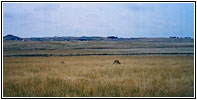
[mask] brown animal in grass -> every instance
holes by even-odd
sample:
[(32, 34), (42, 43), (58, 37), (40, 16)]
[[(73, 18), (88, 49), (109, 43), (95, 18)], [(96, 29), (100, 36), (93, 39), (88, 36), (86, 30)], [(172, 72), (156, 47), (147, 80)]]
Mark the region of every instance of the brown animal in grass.
[(114, 63), (112, 64), (121, 64), (119, 60), (114, 60)]
[(62, 64), (64, 64), (64, 61), (59, 62)]

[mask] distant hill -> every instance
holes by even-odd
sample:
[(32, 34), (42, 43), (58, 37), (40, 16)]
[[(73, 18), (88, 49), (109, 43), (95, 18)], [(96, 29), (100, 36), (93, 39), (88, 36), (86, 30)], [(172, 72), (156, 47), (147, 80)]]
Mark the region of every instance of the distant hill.
[(3, 37), (3, 40), (7, 40), (11, 41), (9, 40), (18, 41), (127, 41), (144, 42), (192, 42), (195, 40), (192, 38), (187, 38), (189, 37), (183, 38), (176, 38), (178, 37), (174, 38), (173, 37), (167, 38), (145, 38), (147, 37), (143, 38), (120, 38), (115, 36), (103, 37), (94, 36), (88, 37), (89, 36), (75, 37), (56, 37), (58, 36), (52, 37), (36, 37), (26, 38), (22, 38), (12, 35), (7, 35)]
[(11, 36), (10, 34), (5, 36), (4, 35), (3, 40), (15, 40), (19, 41), (24, 40), (22, 38), (12, 35)]

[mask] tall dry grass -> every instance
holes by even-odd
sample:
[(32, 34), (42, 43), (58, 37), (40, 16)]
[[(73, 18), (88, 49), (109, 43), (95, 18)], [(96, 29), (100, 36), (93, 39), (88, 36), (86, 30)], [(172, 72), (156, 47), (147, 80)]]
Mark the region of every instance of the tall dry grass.
[[(194, 96), (194, 62), (193, 56), (177, 56), (179, 57), (173, 56), (80, 56), (76, 57), (3, 57), (3, 96), (6, 97), (190, 97)], [(116, 59), (120, 60), (121, 64), (119, 65), (114, 65), (112, 61)], [(64, 61), (64, 64), (59, 62)]]

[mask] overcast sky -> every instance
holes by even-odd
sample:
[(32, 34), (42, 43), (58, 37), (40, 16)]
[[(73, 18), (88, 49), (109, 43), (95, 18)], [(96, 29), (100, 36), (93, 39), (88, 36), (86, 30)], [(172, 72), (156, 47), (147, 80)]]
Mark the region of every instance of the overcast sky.
[(188, 37), (194, 37), (194, 3), (3, 3), (3, 35), (11, 34), (22, 37), (40, 37), (63, 36), (103, 36), (134, 37), (167, 37), (171, 36)]

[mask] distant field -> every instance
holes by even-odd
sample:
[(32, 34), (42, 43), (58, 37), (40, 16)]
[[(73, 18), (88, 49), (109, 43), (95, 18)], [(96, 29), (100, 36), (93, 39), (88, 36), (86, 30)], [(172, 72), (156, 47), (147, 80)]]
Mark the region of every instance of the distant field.
[[(3, 57), (3, 96), (8, 97), (64, 97), (190, 97), (194, 96), (194, 56), (73, 56), (69, 57)], [(116, 59), (120, 60), (121, 64), (119, 65), (112, 63)], [(62, 61), (66, 62), (64, 64), (60, 63)]]
[(20, 57), (29, 56), (73, 56), (100, 55), (180, 55), (185, 55), (190, 56), (194, 54), (194, 40), (192, 39), (182, 39), (156, 38), (150, 39), (152, 38), (147, 38), (143, 39), (140, 39), (116, 41), (25, 41), (27, 42), (19, 41), (4, 41), (3, 44), (3, 54), (5, 57), (12, 56), (22, 56)]

